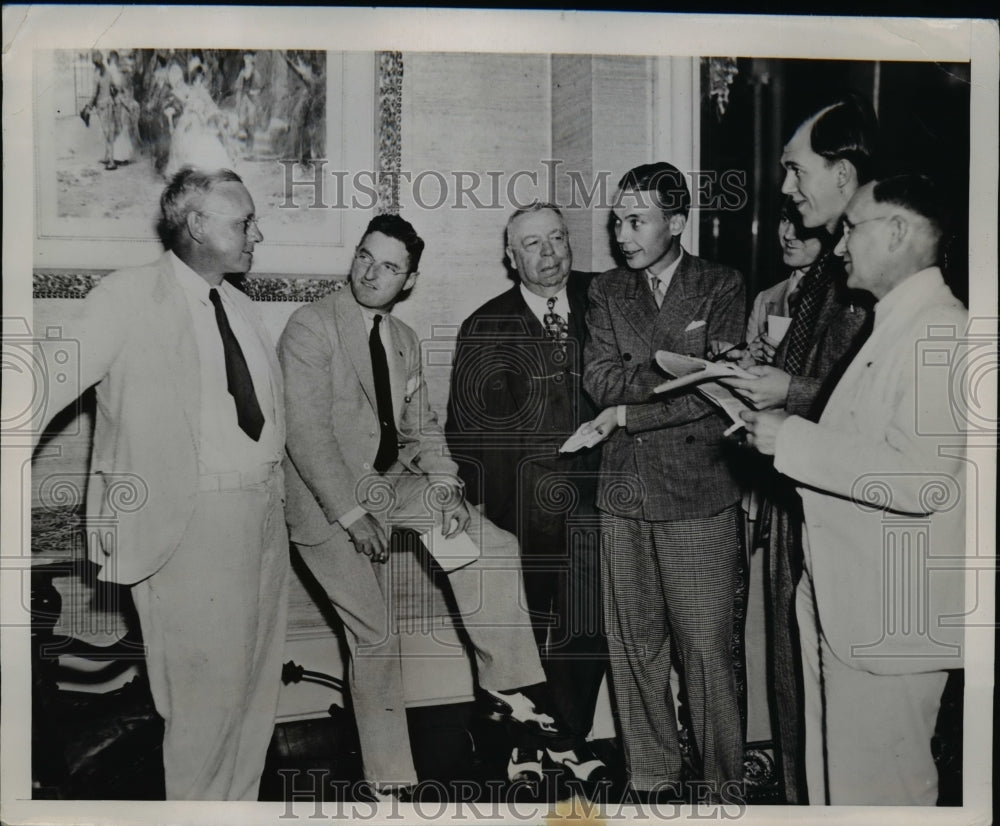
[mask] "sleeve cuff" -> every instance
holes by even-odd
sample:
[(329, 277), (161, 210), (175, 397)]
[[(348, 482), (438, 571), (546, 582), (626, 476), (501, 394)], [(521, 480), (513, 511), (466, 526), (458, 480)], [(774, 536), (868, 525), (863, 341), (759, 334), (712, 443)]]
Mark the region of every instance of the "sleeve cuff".
[(616, 406), (616, 413), (617, 423), (620, 428), (625, 428), (627, 423), (626, 405), (621, 404)]
[(337, 520), (341, 526), (345, 530), (368, 512), (363, 506), (359, 505), (353, 508)]
[(804, 452), (808, 452), (807, 446), (810, 442), (810, 430), (815, 424), (797, 415), (791, 415), (783, 422), (778, 430), (775, 441), (774, 464), (776, 470), (794, 479), (796, 474), (795, 458)]

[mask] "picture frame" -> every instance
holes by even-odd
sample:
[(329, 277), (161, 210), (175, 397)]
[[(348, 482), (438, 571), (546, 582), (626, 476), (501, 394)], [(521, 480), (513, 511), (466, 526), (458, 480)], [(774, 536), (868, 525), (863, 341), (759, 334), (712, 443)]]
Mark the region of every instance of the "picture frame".
[[(226, 162), (248, 182), (257, 197), (257, 212), (266, 240), (257, 259), (257, 271), (290, 274), (343, 274), (349, 267), (350, 250), (345, 250), (375, 212), (394, 209), (385, 172), (398, 165), (399, 103), (399, 86), (392, 74), (396, 61), (380, 53), (278, 49), (94, 49), (81, 48), (37, 50), (32, 71), (38, 95), (33, 124), (35, 165), (35, 261), (43, 267), (106, 268), (131, 263), (156, 255), (157, 196), (167, 176), (186, 162), (220, 165)], [(106, 135), (95, 93), (99, 68), (92, 58), (111, 64), (113, 54), (117, 67), (110, 69), (125, 80), (124, 103), (116, 113), (115, 168), (100, 163)], [(234, 87), (250, 63), (259, 78), (248, 94)], [(310, 89), (298, 75), (298, 71), (312, 72)], [(310, 144), (295, 157), (295, 144)], [(246, 125), (257, 109), (253, 128)]]

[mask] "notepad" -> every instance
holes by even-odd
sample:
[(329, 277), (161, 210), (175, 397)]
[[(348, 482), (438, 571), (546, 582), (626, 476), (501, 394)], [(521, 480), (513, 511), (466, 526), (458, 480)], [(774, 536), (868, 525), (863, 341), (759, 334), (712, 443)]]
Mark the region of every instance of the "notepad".
[(475, 544), (465, 531), (446, 539), (439, 524), (435, 524), (434, 528), (421, 535), (421, 541), (443, 570), (450, 572), (470, 564), (478, 559), (481, 554), (479, 547)]
[(666, 372), (675, 377), (655, 387), (652, 393), (657, 394), (670, 391), (693, 384), (725, 378), (741, 378), (752, 379), (756, 377), (733, 362), (724, 361), (714, 362), (691, 356), (686, 356), (661, 350), (655, 354), (657, 364)]

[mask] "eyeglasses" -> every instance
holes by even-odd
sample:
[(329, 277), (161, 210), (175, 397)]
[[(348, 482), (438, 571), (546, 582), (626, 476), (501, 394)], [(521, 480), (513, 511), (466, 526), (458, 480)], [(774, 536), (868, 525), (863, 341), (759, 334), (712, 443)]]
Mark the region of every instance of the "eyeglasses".
[(251, 226), (254, 226), (261, 235), (263, 234), (261, 230), (260, 218), (256, 216), (250, 216), (246, 217), (209, 210), (199, 210), (199, 212), (211, 214), (235, 220), (242, 224), (242, 228), (245, 235), (249, 233)]
[[(542, 240), (541, 236), (529, 236), (521, 241), (520, 245), (523, 250), (527, 252), (534, 253), (540, 249)], [(552, 246), (565, 246), (568, 242), (568, 233), (564, 231), (556, 231), (548, 234), (547, 239)]]
[(391, 262), (384, 261), (380, 262), (376, 262), (372, 256), (366, 250), (357, 250), (353, 258), (366, 270), (374, 267), (376, 274), (387, 274), (393, 276), (398, 276), (406, 274), (408, 270), (397, 265)]
[(878, 216), (875, 217), (855, 222), (850, 221), (846, 217), (842, 218), (841, 225), (842, 235), (845, 240), (849, 237), (851, 233), (855, 228), (864, 224), (876, 221), (885, 220), (892, 216)]

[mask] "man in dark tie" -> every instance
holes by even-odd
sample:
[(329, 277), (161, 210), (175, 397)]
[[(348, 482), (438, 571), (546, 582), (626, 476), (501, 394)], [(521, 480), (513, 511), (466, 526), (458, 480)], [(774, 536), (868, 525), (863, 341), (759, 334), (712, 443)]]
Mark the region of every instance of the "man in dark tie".
[(409, 746), (398, 634), (394, 631), (387, 591), (388, 539), (393, 528), (414, 528), (423, 534), (437, 527), (448, 538), (466, 532), (481, 555), (469, 564), (450, 571), (447, 578), (475, 656), (480, 704), (491, 719), (508, 720), (554, 743), (561, 743), (567, 734), (552, 705), (525, 608), (517, 539), (467, 506), (462, 485), (426, 393), (418, 335), (391, 313), (395, 305), (415, 284), (424, 243), (412, 226), (396, 214), (374, 217), (356, 248), (347, 287), (294, 312), (278, 344), (286, 379), (288, 520), (293, 542), (343, 620), (351, 657), (349, 683), (361, 744), (364, 773), (376, 796), (408, 797), (417, 779)]
[(186, 167), (171, 180), (161, 196), (161, 234), (166, 251), (157, 263), (104, 276), (63, 334), (80, 342), (82, 381), (78, 388), (52, 384), (50, 413), (58, 411), (81, 389), (96, 384), (96, 418), (87, 503), (88, 520), (106, 520), (111, 501), (127, 487), (137, 507), (118, 513), (114, 531), (95, 530), (91, 554), (103, 580), (130, 585), (145, 645), (147, 672), (156, 708), (164, 721), (163, 757), (167, 799), (256, 800), (277, 704), (286, 623), (288, 539), (282, 512), (284, 421), (281, 376), (273, 346), (250, 300), (223, 276), (250, 270), (254, 246), (263, 239), (256, 221), (254, 203), (238, 175), (228, 170), (208, 172)]
[(655, 793), (682, 780), (682, 758), (670, 681), (673, 657), (681, 666), (691, 720), (691, 756), (696, 777), (709, 782), (714, 798), (738, 795), (743, 778), (743, 733), (731, 650), (740, 548), (739, 489), (728, 465), (722, 437), (727, 425), (720, 412), (692, 390), (659, 398), (652, 391), (665, 379), (653, 360), (658, 349), (705, 358), (712, 340), (736, 341), (744, 326), (746, 291), (739, 271), (688, 254), (680, 244), (691, 200), (684, 174), (666, 162), (639, 166), (621, 178), (613, 208), (614, 236), (626, 265), (596, 276), (591, 287), (584, 365), (584, 388), (599, 407), (615, 406), (618, 426), (603, 447), (597, 504), (602, 516), (602, 571), (606, 628), (616, 700), (631, 784), (638, 791)]
[[(569, 232), (557, 206), (537, 203), (513, 213), (506, 226), (506, 255), (519, 283), (479, 308), (463, 323), (457, 341), (445, 431), (470, 503), (482, 507), (487, 517), (519, 538), (529, 610), (553, 698), (574, 736), (570, 749), (547, 748), (546, 759), (563, 767), (572, 778), (597, 781), (605, 766), (586, 744), (606, 663), (606, 647), (602, 633), (599, 568), (599, 525), (594, 505), (600, 450), (596, 445), (560, 455), (559, 446), (584, 423), (591, 422), (595, 438), (614, 429), (614, 409), (606, 411), (602, 420), (581, 387), (587, 292), (592, 274), (573, 272)], [(541, 778), (544, 764), (541, 743), (523, 742), (513, 750), (508, 775)]]
[[(833, 386), (869, 334), (871, 321), (869, 297), (848, 289), (842, 259), (834, 254), (844, 210), (858, 187), (871, 180), (878, 123), (868, 101), (851, 93), (819, 109), (797, 128), (781, 155), (785, 173), (782, 189), (799, 211), (804, 227), (821, 229), (824, 249), (802, 279), (790, 303), (792, 320), (771, 364), (748, 368), (757, 378), (726, 380), (761, 409), (777, 408), (816, 421)], [(795, 587), (802, 573), (801, 527), (802, 519), (800, 499), (789, 481), (773, 475), (760, 484), (768, 493), (759, 515), (756, 545), (766, 547), (770, 597), (767, 603), (772, 722), (782, 767), (786, 801), (806, 803), (801, 718), (802, 680), (794, 606)]]

